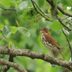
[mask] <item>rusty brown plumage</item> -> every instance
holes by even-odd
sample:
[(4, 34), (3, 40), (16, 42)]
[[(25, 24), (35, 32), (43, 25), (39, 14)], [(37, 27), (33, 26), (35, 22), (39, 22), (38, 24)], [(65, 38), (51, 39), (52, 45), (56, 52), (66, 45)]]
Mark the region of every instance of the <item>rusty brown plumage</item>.
[(41, 28), (42, 40), (44, 44), (45, 46), (46, 44), (46, 48), (48, 46), (52, 46), (54, 48), (51, 48), (52, 53), (56, 56), (60, 51), (61, 48), (60, 47), (56, 40), (52, 37), (47, 28), (43, 28), (42, 30)]

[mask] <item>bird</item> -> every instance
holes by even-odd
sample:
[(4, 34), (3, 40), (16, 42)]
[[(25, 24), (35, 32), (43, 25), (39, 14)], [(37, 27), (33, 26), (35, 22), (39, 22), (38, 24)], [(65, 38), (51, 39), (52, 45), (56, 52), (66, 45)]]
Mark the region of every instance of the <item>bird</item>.
[(56, 57), (57, 57), (60, 53), (62, 57), (61, 50), (61, 48), (59, 44), (58, 43), (50, 33), (48, 29), (47, 28), (43, 28), (40, 30), (41, 34), (41, 39), (44, 45), (48, 48), (49, 48), (53, 56)]

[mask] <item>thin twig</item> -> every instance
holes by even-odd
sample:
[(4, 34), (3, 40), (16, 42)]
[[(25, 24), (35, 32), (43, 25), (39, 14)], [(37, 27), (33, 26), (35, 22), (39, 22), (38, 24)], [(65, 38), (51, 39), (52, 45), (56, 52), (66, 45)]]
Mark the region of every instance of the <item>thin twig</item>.
[(38, 6), (35, 2), (34, 0), (31, 0), (33, 6), (36, 11), (43, 17), (47, 20), (50, 21), (49, 17), (46, 15), (45, 14)]
[(71, 31), (71, 29), (64, 24), (61, 19), (57, 16), (57, 18), (61, 25), (69, 31)]
[(63, 10), (61, 7), (57, 6), (57, 9), (63, 14), (67, 16), (72, 17), (72, 14), (70, 14)]
[(66, 38), (67, 42), (69, 46), (69, 48), (71, 55), (71, 62), (72, 60), (72, 48), (70, 44), (69, 40), (65, 32), (64, 31), (63, 29), (62, 31)]
[(6, 8), (2, 6), (0, 6), (1, 9), (5, 10), (9, 10), (16, 11), (16, 9), (14, 8)]

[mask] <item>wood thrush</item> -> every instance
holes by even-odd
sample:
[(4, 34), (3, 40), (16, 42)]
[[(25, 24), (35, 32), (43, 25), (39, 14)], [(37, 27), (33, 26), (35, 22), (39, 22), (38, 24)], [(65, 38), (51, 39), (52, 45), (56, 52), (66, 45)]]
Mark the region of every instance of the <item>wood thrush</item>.
[(57, 57), (61, 51), (61, 49), (58, 43), (57, 42), (52, 36), (49, 32), (47, 28), (44, 28), (40, 30), (41, 34), (41, 38), (43, 43), (46, 47), (50, 49), (53, 56)]

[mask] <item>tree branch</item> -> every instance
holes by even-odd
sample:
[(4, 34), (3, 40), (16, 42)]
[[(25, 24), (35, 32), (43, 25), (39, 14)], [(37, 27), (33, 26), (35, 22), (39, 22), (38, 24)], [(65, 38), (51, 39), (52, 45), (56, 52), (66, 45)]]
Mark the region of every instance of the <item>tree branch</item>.
[[(59, 7), (58, 6), (56, 7), (55, 3), (53, 2), (53, 0), (46, 0), (50, 5), (52, 9), (53, 9), (52, 11), (55, 13), (54, 15), (57, 15), (55, 16), (56, 18), (64, 28), (66, 28), (68, 31), (71, 31), (71, 29), (65, 25), (62, 21), (61, 18), (58, 17), (58, 10), (57, 9), (59, 9), (64, 14), (66, 15), (67, 13), (64, 12), (61, 8)], [(53, 9), (54, 7), (55, 9)], [(53, 10), (54, 10), (54, 11)]]
[(54, 58), (47, 55), (36, 53), (26, 49), (19, 49), (11, 48), (7, 49), (6, 47), (6, 49), (0, 48), (0, 54), (5, 54), (9, 55), (10, 54), (16, 56), (24, 56), (29, 57), (33, 59), (39, 59), (43, 60), (52, 64), (55, 64), (66, 68), (71, 70), (72, 72), (72, 63), (70, 62), (65, 61)]
[[(67, 16), (72, 17), (72, 14), (66, 12), (59, 6), (57, 6), (57, 9), (63, 14)], [(54, 0), (47, 0), (48, 3), (53, 7), (55, 7), (55, 5), (52, 1)]]
[(21, 68), (20, 67), (18, 64), (11, 62), (1, 59), (0, 58), (0, 63), (1, 65), (5, 65), (10, 66), (14, 68), (19, 72), (27, 72), (27, 71)]
[[(8, 65), (6, 65), (2, 67), (3, 72), (7, 72), (10, 68), (10, 66)], [(14, 62), (14, 57), (16, 56), (10, 55), (9, 56), (9, 62)]]
[(70, 14), (64, 11), (61, 7), (57, 6), (57, 9), (63, 14), (67, 16), (72, 17), (72, 14)]

